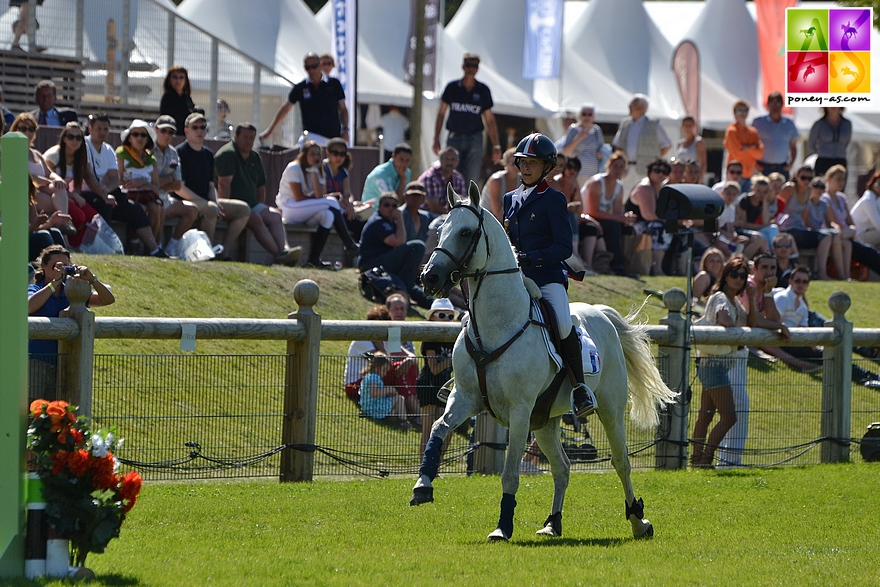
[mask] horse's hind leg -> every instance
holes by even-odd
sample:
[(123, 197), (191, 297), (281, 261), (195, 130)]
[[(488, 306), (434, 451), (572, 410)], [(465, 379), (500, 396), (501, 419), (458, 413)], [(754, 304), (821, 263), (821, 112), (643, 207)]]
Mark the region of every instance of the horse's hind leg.
[(437, 476), (443, 444), (450, 431), (455, 429), (467, 419), (475, 415), (480, 411), (480, 407), (469, 397), (456, 389), (450, 396), (444, 413), (432, 426), (431, 435), (426, 446), (419, 472), (419, 477), (414, 487), (410, 505), (419, 505), (423, 503), (433, 502), (433, 490), (432, 481)]
[(636, 538), (653, 536), (653, 527), (648, 519), (644, 519), (644, 505), (641, 499), (636, 500), (631, 481), (631, 467), (627, 452), (624, 424), (621, 416), (613, 422), (607, 423), (603, 421), (611, 450), (611, 461), (622, 483), (625, 495), (626, 505), (626, 518), (631, 522), (633, 534)]
[(554, 493), (551, 513), (545, 522), (544, 527), (535, 533), (540, 535), (557, 536), (562, 536), (562, 511), (564, 499), (570, 477), (570, 461), (564, 451), (561, 441), (559, 430), (559, 417), (550, 420), (545, 427), (534, 432), (539, 446), (549, 462), (554, 481)]

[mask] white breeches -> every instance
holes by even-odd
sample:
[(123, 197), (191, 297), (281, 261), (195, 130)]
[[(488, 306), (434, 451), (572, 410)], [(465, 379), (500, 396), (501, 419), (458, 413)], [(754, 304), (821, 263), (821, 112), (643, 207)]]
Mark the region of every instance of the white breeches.
[(573, 325), (570, 312), (568, 295), (564, 285), (557, 283), (551, 283), (540, 287), (543, 297), (549, 302), (555, 313), (561, 339), (565, 339), (571, 332)]
[(340, 203), (334, 198), (323, 197), (298, 201), (289, 199), (279, 203), (284, 224), (304, 223), (310, 226), (319, 225), (324, 228), (332, 227), (334, 218), (329, 208), (341, 210)]

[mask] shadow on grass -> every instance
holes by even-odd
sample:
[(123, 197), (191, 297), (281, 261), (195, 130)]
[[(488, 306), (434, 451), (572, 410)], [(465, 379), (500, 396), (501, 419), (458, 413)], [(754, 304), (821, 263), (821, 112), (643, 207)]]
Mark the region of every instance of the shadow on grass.
[[(512, 546), (524, 548), (545, 547), (618, 547), (631, 542), (638, 541), (634, 538), (599, 538), (533, 537), (521, 538), (513, 538), (507, 543)], [(492, 542), (485, 540), (475, 540), (470, 544), (477, 545), (491, 544)]]

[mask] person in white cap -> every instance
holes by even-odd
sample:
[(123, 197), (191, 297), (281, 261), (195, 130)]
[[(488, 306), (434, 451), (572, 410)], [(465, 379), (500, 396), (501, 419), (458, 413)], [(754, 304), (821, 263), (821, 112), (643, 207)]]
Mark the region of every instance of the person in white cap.
[[(441, 401), (438, 397), (438, 392), (452, 376), (452, 355), (454, 342), (423, 342), (420, 349), (420, 354), (425, 357), (424, 365), (416, 381), (417, 396), (421, 405), (421, 425), (422, 431), (420, 447), (420, 454), (424, 453), (425, 447), (429, 439), (432, 425), (443, 413), (445, 401)], [(458, 319), (459, 313), (448, 298), (438, 298), (433, 301), (430, 309), (426, 315), (427, 321), (452, 322)]]
[(145, 120), (135, 119), (120, 135), (122, 145), (116, 149), (117, 164), (122, 190), (130, 201), (144, 206), (150, 221), (154, 238), (158, 244), (157, 249), (149, 254), (158, 257), (167, 257), (161, 246), (161, 232), (164, 221), (164, 207), (161, 199), (156, 161), (152, 153), (155, 143), (156, 135), (152, 127)]

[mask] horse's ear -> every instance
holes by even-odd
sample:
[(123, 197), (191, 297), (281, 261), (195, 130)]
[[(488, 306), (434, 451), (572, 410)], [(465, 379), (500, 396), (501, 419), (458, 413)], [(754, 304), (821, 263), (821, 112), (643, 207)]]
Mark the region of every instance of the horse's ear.
[(478, 187), (476, 183), (471, 179), (469, 186), (468, 194), (471, 205), (479, 209), (480, 203), (480, 192)]
[(447, 198), (449, 205), (450, 209), (453, 208), (460, 199), (459, 195), (455, 191), (451, 182), (447, 183)]

